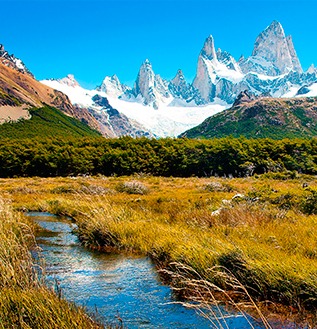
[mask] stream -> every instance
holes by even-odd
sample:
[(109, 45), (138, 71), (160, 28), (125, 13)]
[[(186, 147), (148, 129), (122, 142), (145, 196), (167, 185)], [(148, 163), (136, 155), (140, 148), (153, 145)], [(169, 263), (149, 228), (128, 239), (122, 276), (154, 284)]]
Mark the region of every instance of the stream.
[[(66, 299), (87, 308), (88, 312), (95, 313), (98, 320), (108, 324), (118, 324), (122, 321), (124, 328), (132, 329), (137, 328), (162, 328), (166, 329), (170, 328), (185, 329), (219, 328), (236, 329), (251, 328), (246, 318), (240, 314), (226, 314), (226, 320), (211, 320), (199, 315), (194, 309), (186, 308), (175, 299), (170, 287), (162, 283), (151, 260), (146, 257), (136, 257), (117, 254), (108, 254), (89, 250), (83, 247), (72, 232), (76, 225), (68, 218), (45, 213), (32, 212), (27, 214), (33, 218), (41, 227), (47, 230), (40, 233), (37, 237), (37, 243), (41, 247), (46, 266), (47, 284), (58, 288)], [(265, 328), (262, 324), (248, 317), (254, 328)], [(272, 328), (295, 328), (297, 327), (279, 325)]]

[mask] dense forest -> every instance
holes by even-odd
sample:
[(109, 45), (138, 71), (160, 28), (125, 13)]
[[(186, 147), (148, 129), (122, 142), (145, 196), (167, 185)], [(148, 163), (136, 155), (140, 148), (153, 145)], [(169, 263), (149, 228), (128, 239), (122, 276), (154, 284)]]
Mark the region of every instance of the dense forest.
[(85, 137), (81, 138), (53, 139), (49, 138), (11, 139), (2, 139), (0, 146), (0, 177), (27, 176), (64, 176), (85, 174), (92, 175), (129, 175), (137, 173), (142, 173), (160, 176), (177, 176), (181, 177), (198, 176), (227, 176), (240, 177), (269, 172), (296, 172), (310, 174), (317, 174), (317, 139), (304, 140), (298, 139), (289, 139), (279, 140), (263, 139), (227, 138), (207, 140), (173, 139), (149, 139), (145, 138), (135, 139), (128, 137), (113, 139)]

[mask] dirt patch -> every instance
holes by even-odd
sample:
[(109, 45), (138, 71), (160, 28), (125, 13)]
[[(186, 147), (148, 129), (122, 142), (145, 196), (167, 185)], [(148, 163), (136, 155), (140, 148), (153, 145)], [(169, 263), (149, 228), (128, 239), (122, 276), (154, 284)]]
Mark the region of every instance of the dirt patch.
[(15, 122), (19, 120), (20, 119), (31, 119), (31, 115), (27, 109), (28, 107), (24, 105), (19, 107), (7, 106), (0, 106), (0, 124), (2, 124), (6, 122)]

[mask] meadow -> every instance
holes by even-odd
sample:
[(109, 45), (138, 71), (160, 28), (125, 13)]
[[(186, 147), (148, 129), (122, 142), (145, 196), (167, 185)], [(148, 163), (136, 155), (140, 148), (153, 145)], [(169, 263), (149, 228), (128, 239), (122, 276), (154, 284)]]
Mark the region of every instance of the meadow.
[(317, 221), (317, 178), (306, 175), (297, 175), (291, 179), (279, 173), (245, 178), (178, 178), (141, 175), (114, 177), (99, 176), (93, 177), (26, 178), (0, 179), (0, 195), (17, 211), (47, 211), (72, 217), (78, 225), (77, 233), (82, 243), (89, 248), (112, 252), (136, 253), (151, 256), (164, 277), (181, 297), (213, 302), (220, 300), (230, 304), (262, 309), (267, 319), (278, 314), (282, 317), (308, 321), (312, 326), (316, 325), (317, 293), (317, 233), (315, 229)]

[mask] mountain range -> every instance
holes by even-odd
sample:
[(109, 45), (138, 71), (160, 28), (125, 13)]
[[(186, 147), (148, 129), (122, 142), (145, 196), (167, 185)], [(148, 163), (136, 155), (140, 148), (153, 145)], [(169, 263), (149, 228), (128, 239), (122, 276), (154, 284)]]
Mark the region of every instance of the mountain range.
[(100, 113), (104, 110), (91, 101), (91, 97), (96, 93), (107, 99), (112, 106), (131, 120), (140, 124), (144, 131), (159, 137), (176, 136), (197, 125), (207, 118), (230, 107), (238, 95), (245, 90), (256, 96), (263, 95), (278, 98), (283, 97), (312, 96), (317, 95), (317, 70), (313, 65), (304, 73), (294, 47), (291, 36), (286, 36), (282, 25), (274, 20), (256, 39), (251, 56), (235, 60), (229, 52), (220, 49), (216, 50), (214, 39), (211, 35), (207, 37), (198, 57), (197, 72), (194, 80), (190, 83), (186, 81), (183, 72), (179, 69), (172, 80), (168, 81), (155, 73), (149, 60), (145, 60), (140, 67), (134, 86), (130, 87), (121, 83), (116, 75), (104, 79), (101, 85), (94, 90), (84, 90), (78, 86), (72, 89), (65, 88), (65, 80), (46, 80), (42, 82), (67, 94), (74, 104), (90, 109), (90, 113), (94, 115), (94, 110)]
[[(255, 97), (275, 98), (308, 97), (317, 95), (317, 69), (312, 65), (304, 73), (299, 60), (291, 36), (286, 36), (282, 26), (278, 21), (274, 21), (256, 38), (252, 54), (248, 57), (241, 56), (237, 61), (229, 52), (216, 48), (214, 39), (211, 35), (207, 37), (199, 54), (198, 59), (196, 76), (192, 82), (187, 82), (182, 71), (178, 69), (173, 80), (166, 80), (154, 72), (152, 65), (149, 60), (145, 60), (142, 64), (132, 87), (122, 84), (117, 76), (106, 76), (100, 85), (91, 91), (81, 87), (71, 74), (62, 79), (49, 79), (41, 81), (47, 87), (45, 99), (45, 103), (61, 108), (66, 107), (69, 114), (87, 122), (92, 128), (99, 130), (105, 137), (116, 137), (124, 135), (156, 137), (177, 136), (202, 123), (205, 119), (231, 107), (240, 93), (245, 91)], [(22, 76), (37, 82), (22, 61), (9, 54), (0, 45), (0, 64)], [(16, 96), (13, 88), (12, 93)]]

